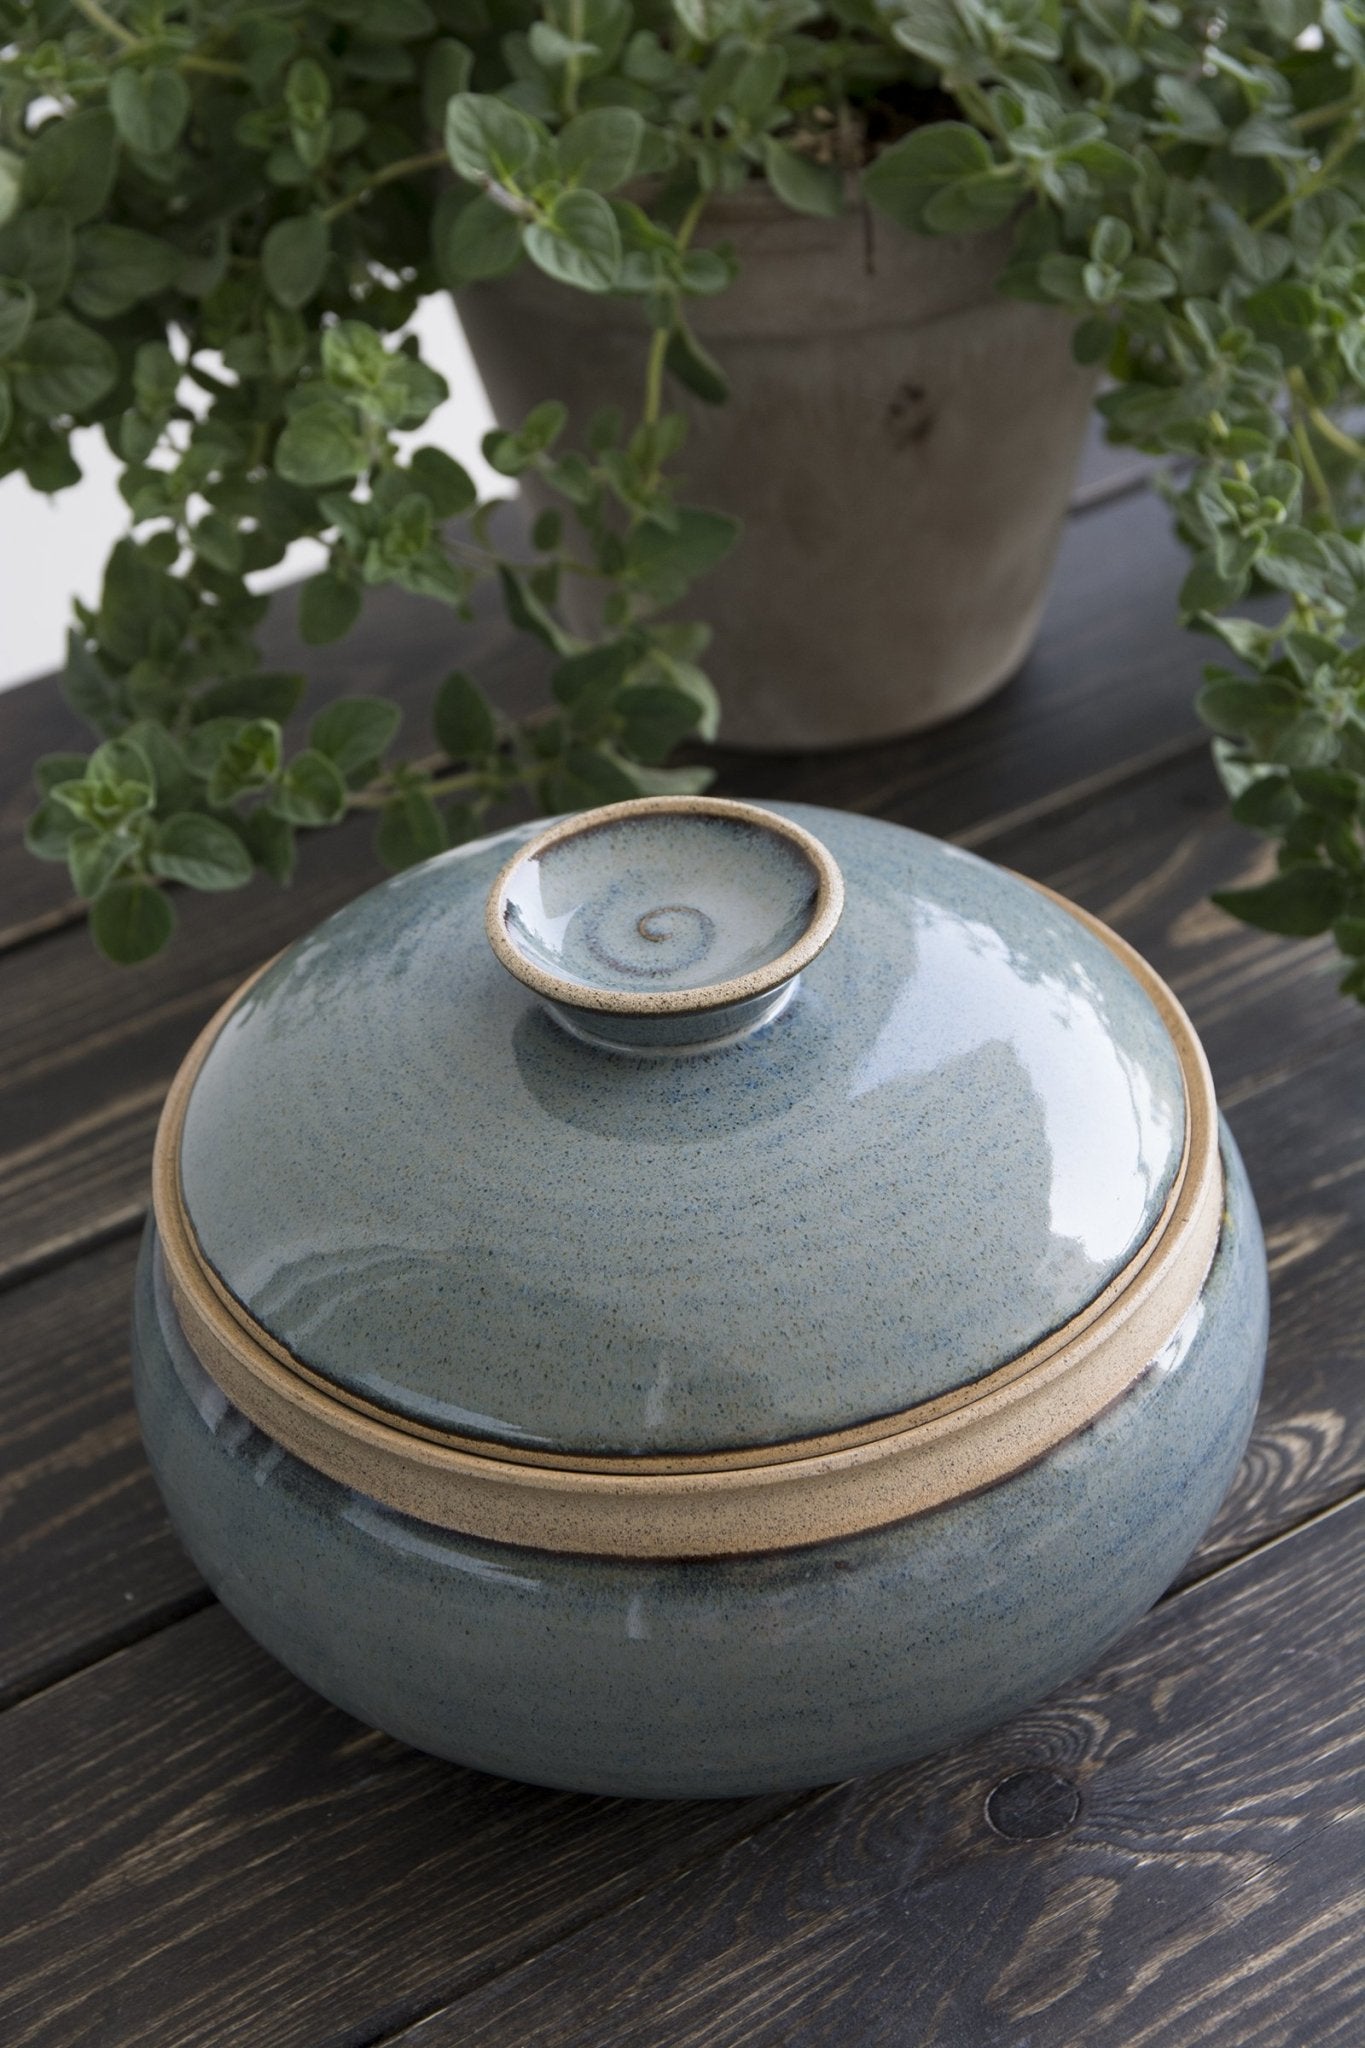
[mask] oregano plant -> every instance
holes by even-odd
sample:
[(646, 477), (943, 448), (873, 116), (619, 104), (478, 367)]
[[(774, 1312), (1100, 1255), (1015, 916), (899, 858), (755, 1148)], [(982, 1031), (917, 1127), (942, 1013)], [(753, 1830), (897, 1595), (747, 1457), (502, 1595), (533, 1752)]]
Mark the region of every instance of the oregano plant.
[[(30, 846), (68, 864), (99, 944), (116, 960), (145, 958), (171, 935), (174, 883), (212, 890), (290, 874), (297, 834), (372, 810), (381, 858), (396, 868), (468, 839), (515, 792), (550, 810), (705, 783), (705, 771), (667, 765), (678, 744), (716, 732), (705, 625), (677, 617), (689, 588), (738, 538), (725, 510), (687, 505), (680, 391), (723, 404), (726, 376), (693, 333), (694, 303), (728, 288), (735, 259), (706, 229), (710, 196), (764, 179), (781, 206), (823, 215), (868, 206), (915, 235), (1010, 231), (1000, 289), (1072, 314), (1077, 357), (1108, 373), (1100, 405), (1112, 437), (1164, 457), (1159, 479), (1191, 557), (1182, 615), (1220, 645), (1199, 700), (1236, 816), (1276, 843), (1273, 879), (1218, 898), (1233, 913), (1279, 933), (1335, 933), (1346, 992), (1365, 999), (1365, 275), (1365, 7), (1346, 0), (1228, 0), (1200, 7), (1101, 0), (246, 0), (0, 0), (0, 466), (51, 492), (77, 482), (72, 431), (98, 424), (120, 460), (131, 529), (111, 553), (97, 606), (77, 606), (64, 687), (101, 744), (40, 762)], [(534, 478), (543, 503), (527, 551), (508, 553), (467, 472), (421, 431), (446, 392), (409, 332), (419, 301), (529, 263), (571, 290), (627, 297), (640, 313), (640, 400), (632, 418), (604, 410), (576, 442), (555, 393), (485, 447), (502, 476)], [(257, 578), (303, 537), (325, 545), (327, 565), (301, 587), (301, 634), (313, 646), (343, 637), (373, 584), (394, 583), (465, 612), (485, 580), (545, 656), (546, 710), (518, 724), (495, 713), (475, 676), (453, 673), (434, 696), (429, 747), (397, 758), (398, 706), (374, 697), (332, 703), (295, 746), (283, 734), (306, 678), (261, 667)], [(570, 628), (564, 593), (586, 577), (596, 593), (594, 636)]]

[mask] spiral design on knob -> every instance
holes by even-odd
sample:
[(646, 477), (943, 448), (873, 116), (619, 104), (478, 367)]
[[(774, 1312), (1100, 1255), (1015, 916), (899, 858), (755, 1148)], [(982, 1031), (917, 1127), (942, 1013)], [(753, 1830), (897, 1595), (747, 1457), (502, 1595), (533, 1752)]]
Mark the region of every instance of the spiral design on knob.
[(609, 901), (600, 911), (585, 917), (581, 939), (593, 959), (613, 973), (640, 982), (689, 971), (704, 962), (717, 935), (714, 920), (698, 906), (684, 903), (660, 903), (637, 913), (627, 910), (619, 901)]

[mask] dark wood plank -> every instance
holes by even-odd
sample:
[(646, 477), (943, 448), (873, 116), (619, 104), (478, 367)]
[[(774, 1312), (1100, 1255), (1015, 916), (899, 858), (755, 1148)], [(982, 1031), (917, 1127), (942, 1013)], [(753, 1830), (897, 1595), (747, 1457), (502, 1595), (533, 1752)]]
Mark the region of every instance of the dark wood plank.
[(1226, 1109), (1261, 1201), (1271, 1279), (1272, 1319), (1265, 1388), (1252, 1440), (1226, 1501), (1185, 1576), (1191, 1577), (1267, 1538), (1300, 1516), (1358, 1489), (1365, 1480), (1365, 1109), (1365, 1048), (1353, 1041), (1311, 1063), (1286, 1065), (1251, 1093), (1230, 1090)]
[(1070, 500), (1072, 514), (1083, 511), (1129, 491), (1145, 487), (1158, 465), (1155, 460), (1131, 448), (1110, 443), (1106, 438), (1102, 419), (1097, 413), (1092, 415), (1078, 464)]
[(125, 1650), (0, 1717), (1, 1834), (7, 1885), (0, 1903), (0, 2037), (8, 2048), (226, 2048), (355, 2048), (432, 2003), (739, 1839), (791, 1805), (792, 1799), (664, 1805), (588, 1799), (516, 1786), (427, 1759), (329, 1709), (254, 1647), (216, 1607)]
[(128, 1379), (128, 1327), (136, 1243), (125, 1241), (85, 1258), (76, 1274), (54, 1273), (7, 1298), (0, 1316), (0, 1706), (207, 1600), (209, 1595), (170, 1531), (140, 1445)]
[(1296, 2048), (1357, 2043), (1365, 1978), (1365, 1896), (1358, 1882), (1365, 1839), (1356, 1773), (1365, 1757), (1365, 1675), (1358, 1647), (1365, 1616), (1365, 1506), (1357, 1502), (1164, 1605), (1091, 1675), (969, 1748), (904, 1772), (840, 1788), (395, 2038), (388, 2048), (773, 2048)]

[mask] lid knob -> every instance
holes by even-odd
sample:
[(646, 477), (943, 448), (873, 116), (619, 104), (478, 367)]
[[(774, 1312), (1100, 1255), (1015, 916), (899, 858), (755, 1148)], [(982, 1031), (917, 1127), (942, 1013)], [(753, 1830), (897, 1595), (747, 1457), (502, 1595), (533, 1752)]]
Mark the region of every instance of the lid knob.
[(842, 913), (844, 890), (839, 867), (818, 840), (797, 825), (755, 805), (708, 797), (642, 797), (562, 819), (528, 842), (501, 871), (488, 898), (486, 925), (491, 946), (506, 968), (536, 993), (559, 1024), (592, 1043), (631, 1052), (703, 1050), (743, 1037), (777, 1015), (794, 993), (800, 972), (824, 948)]

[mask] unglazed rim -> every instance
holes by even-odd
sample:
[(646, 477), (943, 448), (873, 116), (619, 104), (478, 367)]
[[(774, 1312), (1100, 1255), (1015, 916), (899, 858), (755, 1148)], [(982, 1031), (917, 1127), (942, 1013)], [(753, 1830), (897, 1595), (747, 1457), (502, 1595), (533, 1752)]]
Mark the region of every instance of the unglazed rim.
[(1223, 1207), (1216, 1102), (1203, 1048), (1177, 999), (1144, 960), (1097, 919), (1041, 885), (1029, 883), (1108, 944), (1155, 1002), (1176, 1048), (1185, 1088), (1186, 1132), (1182, 1160), (1162, 1214), (1132, 1260), (1076, 1317), (1029, 1350), (973, 1383), (874, 1422), (794, 1443), (671, 1457), (548, 1454), (438, 1431), (353, 1396), (302, 1363), (252, 1317), (206, 1260), (186, 1211), (180, 1179), (180, 1137), (194, 1081), (221, 1028), (258, 976), (253, 975), (210, 1021), (175, 1077), (158, 1129), (153, 1168), (153, 1207), (175, 1308), (191, 1348), (231, 1403), (287, 1451), (337, 1481), (424, 1522), (482, 1540), (567, 1554), (652, 1559), (764, 1554), (868, 1533), (982, 1492), (1034, 1464), (1097, 1420), (1143, 1378), (1199, 1298), (1217, 1247)]
[[(844, 908), (844, 884), (837, 862), (816, 837), (798, 825), (758, 805), (702, 796), (661, 796), (629, 800), (579, 813), (555, 823), (516, 850), (490, 888), (484, 925), (492, 948), (505, 968), (544, 1000), (578, 1009), (634, 1017), (689, 1016), (739, 1005), (783, 986), (819, 955), (833, 934)], [(527, 958), (508, 936), (506, 925), (507, 898), (517, 872), (555, 846), (635, 818), (663, 814), (710, 817), (745, 824), (792, 842), (812, 866), (817, 891), (807, 926), (795, 944), (747, 975), (685, 989), (636, 991), (600, 988), (546, 971)]]

